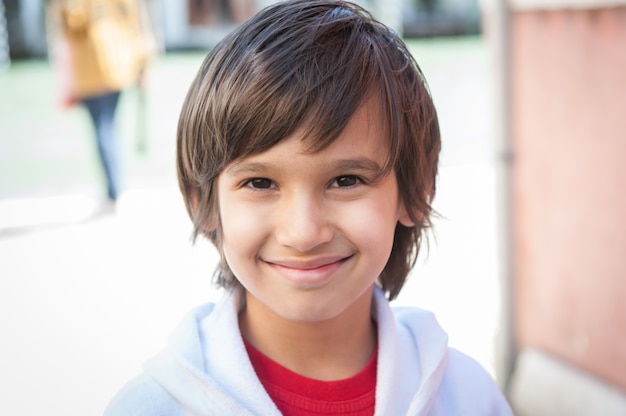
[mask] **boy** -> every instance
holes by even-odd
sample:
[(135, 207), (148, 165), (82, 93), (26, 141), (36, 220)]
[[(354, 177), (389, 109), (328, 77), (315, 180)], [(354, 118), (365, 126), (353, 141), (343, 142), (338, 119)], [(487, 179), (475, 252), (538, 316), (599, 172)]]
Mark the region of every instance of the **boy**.
[(332, 0), (299, 0), (280, 3), (263, 10), (222, 41), (205, 59), (182, 107), (177, 136), (177, 165), (180, 186), (197, 235), (205, 235), (216, 245), (222, 258), (215, 277), (226, 290), (221, 302), (195, 308), (172, 335), (169, 347), (145, 364), (145, 374), (130, 383), (111, 403), (106, 415), (481, 415), (511, 415), (510, 408), (488, 374), (475, 361), (447, 347), (447, 338), (430, 313), (412, 308), (391, 309), (389, 303), (399, 292), (417, 255), (422, 232), (429, 224), (440, 143), (437, 115), (421, 72), (400, 39), (356, 5)]

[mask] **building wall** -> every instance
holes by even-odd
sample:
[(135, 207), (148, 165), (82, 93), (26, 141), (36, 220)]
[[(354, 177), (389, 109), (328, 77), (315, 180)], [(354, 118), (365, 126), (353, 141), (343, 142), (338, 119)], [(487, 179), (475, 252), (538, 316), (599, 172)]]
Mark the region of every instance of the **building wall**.
[(626, 281), (626, 101), (626, 7), (591, 10), (563, 10), (514, 13), (512, 23), (512, 138), (515, 151), (514, 176), (516, 218), (517, 276), (516, 285), (519, 346), (545, 349), (619, 386), (626, 391)]
[[(512, 224), (514, 316), (514, 339), (520, 355), (529, 350), (541, 351), (616, 393), (622, 407), (626, 402), (626, 248), (626, 48), (626, 5), (611, 5), (603, 7), (581, 7), (578, 0), (575, 7), (521, 8), (512, 10), (510, 17), (510, 131), (513, 160), (511, 167), (512, 201)], [(531, 395), (557, 396), (549, 392), (524, 392)], [(541, 385), (541, 373), (534, 376), (536, 389)], [(606, 413), (588, 413), (580, 409), (577, 414), (610, 414)], [(527, 371), (521, 364), (516, 372)], [(558, 383), (550, 388), (560, 389)]]
[(4, 0), (4, 9), (9, 48), (12, 56), (20, 57), (35, 56), (44, 56), (47, 52), (47, 47), (44, 20), (44, 0)]
[[(229, 0), (230, 6), (225, 8), (223, 0), (143, 0), (147, 6), (155, 35), (162, 50), (166, 51), (191, 48), (208, 49), (212, 47), (239, 24), (253, 13), (278, 1), (279, 0)], [(407, 36), (437, 36), (475, 34), (479, 26), (477, 0), (433, 0), (438, 9), (431, 15), (418, 8), (419, 0), (352, 0), (364, 6), (378, 19), (402, 34), (406, 27)], [(11, 56), (16, 58), (45, 57), (48, 51), (44, 14), (44, 10), (47, 0), (5, 0), (0, 2), (5, 8), (0, 7), (0, 68), (5, 61), (7, 39)]]

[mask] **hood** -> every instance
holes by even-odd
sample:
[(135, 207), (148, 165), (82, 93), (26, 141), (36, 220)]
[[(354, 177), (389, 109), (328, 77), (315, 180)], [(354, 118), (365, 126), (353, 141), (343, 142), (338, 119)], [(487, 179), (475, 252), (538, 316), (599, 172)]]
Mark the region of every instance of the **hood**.
[(440, 327), (433, 313), (413, 307), (391, 307), (380, 289), (376, 287), (373, 306), (373, 317), (377, 320), (379, 343), (379, 366), (377, 376), (376, 415), (399, 415), (424, 416), (430, 414), (435, 402), (446, 371), (448, 352), (448, 336)]
[(258, 414), (269, 415), (281, 415), (262, 386), (255, 373), (247, 355), (238, 327), (237, 317), (241, 299), (241, 291), (237, 290), (232, 292), (226, 292), (219, 303), (203, 305), (191, 311), (170, 336), (167, 348), (144, 364), (144, 371), (158, 383), (190, 413), (201, 415), (229, 415), (238, 416)]
[[(256, 376), (245, 349), (238, 327), (237, 315), (242, 301), (242, 290), (236, 290), (224, 294), (219, 303), (200, 306), (190, 312), (171, 335), (166, 349), (145, 363), (144, 371), (172, 396), (189, 413), (202, 415), (281, 415)], [(378, 325), (379, 349), (377, 377), (376, 415), (428, 415), (432, 407), (445, 372), (447, 356), (447, 337), (437, 323), (432, 313), (414, 308), (391, 308), (380, 289), (376, 287), (372, 309), (372, 314)]]

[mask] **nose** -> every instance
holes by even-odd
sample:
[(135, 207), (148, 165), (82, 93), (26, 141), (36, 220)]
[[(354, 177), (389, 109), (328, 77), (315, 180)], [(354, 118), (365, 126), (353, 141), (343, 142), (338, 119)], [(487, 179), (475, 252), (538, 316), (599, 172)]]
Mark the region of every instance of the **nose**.
[(281, 206), (278, 212), (278, 223), (275, 232), (276, 238), (279, 244), (296, 250), (300, 252), (305, 252), (310, 251), (316, 247), (331, 241), (334, 233), (331, 222), (328, 220), (327, 211), (322, 197), (303, 192), (294, 192), (294, 193), (281, 199)]

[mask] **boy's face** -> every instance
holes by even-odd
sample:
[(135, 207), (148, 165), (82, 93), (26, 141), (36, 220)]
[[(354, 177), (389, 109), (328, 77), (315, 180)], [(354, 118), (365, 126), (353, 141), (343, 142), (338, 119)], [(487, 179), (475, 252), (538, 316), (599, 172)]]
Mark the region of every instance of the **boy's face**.
[(262, 316), (271, 313), (290, 321), (314, 322), (335, 318), (360, 305), (369, 312), (372, 286), (389, 258), (397, 222), (412, 225), (400, 200), (394, 172), (380, 178), (380, 172), (387, 159), (388, 141), (384, 136), (377, 102), (370, 100), (358, 110), (339, 138), (327, 148), (317, 153), (309, 153), (304, 149), (301, 132), (296, 132), (267, 151), (237, 160), (226, 167), (218, 179), (218, 197), (222, 231), (222, 249), (226, 260), (233, 273), (247, 291), (248, 309), (255, 307)]

